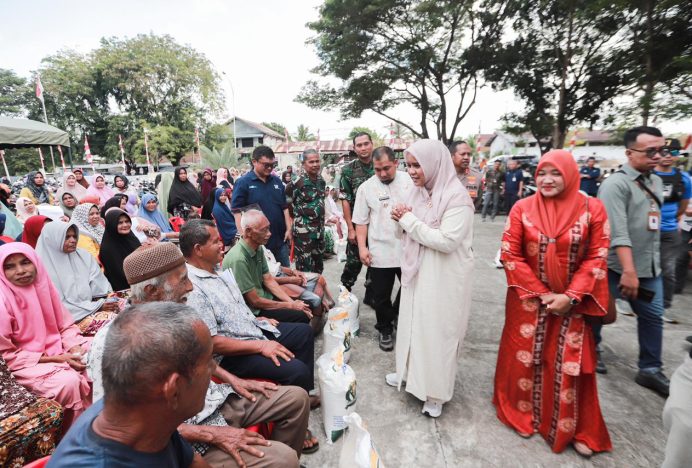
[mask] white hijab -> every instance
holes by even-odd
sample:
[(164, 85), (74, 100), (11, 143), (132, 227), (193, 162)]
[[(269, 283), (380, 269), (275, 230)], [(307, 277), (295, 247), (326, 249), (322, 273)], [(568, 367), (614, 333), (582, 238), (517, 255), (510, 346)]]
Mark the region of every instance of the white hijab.
[(111, 286), (92, 255), (82, 249), (77, 248), (76, 251), (68, 254), (63, 252), (63, 246), (68, 229), (72, 226), (79, 232), (78, 226), (60, 221), (46, 224), (38, 240), (36, 250), (61, 297), (61, 301), (70, 312), (76, 322), (99, 310), (103, 303), (103, 299), (92, 301), (93, 297), (107, 294), (112, 290)]

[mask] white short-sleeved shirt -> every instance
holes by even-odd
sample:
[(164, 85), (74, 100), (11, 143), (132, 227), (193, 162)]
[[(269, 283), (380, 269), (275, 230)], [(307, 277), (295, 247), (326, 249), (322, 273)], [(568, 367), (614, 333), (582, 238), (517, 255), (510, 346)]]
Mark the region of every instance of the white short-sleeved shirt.
[(405, 202), (407, 195), (413, 187), (413, 183), (409, 175), (405, 172), (397, 171), (394, 180), (389, 184), (383, 184), (375, 175), (362, 184), (357, 192), (352, 219), (353, 224), (368, 225), (368, 248), (372, 256), (372, 267), (379, 268), (400, 268), (401, 246), (401, 235), (397, 227), (397, 223), (391, 219), (391, 211), (394, 206)]

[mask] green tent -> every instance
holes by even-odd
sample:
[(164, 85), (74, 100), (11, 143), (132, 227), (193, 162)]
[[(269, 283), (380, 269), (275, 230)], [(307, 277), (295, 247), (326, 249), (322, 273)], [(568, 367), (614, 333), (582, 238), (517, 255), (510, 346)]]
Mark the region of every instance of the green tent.
[(69, 137), (68, 133), (53, 126), (33, 120), (4, 117), (0, 116), (0, 149), (43, 146), (51, 146), (58, 145), (68, 147), (70, 146)]

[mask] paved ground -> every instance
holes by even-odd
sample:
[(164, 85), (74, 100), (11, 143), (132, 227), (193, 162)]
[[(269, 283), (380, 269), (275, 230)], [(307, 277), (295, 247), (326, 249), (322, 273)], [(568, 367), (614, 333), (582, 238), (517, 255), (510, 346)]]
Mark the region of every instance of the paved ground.
[[(422, 416), (420, 402), (405, 392), (398, 392), (384, 383), (384, 374), (394, 371), (394, 354), (379, 351), (374, 323), (374, 310), (361, 304), (361, 335), (355, 342), (350, 364), (356, 373), (358, 385), (357, 411), (368, 426), (385, 467), (558, 467), (652, 467), (661, 465), (665, 441), (661, 420), (664, 399), (634, 383), (637, 353), (636, 322), (633, 317), (620, 316), (616, 323), (604, 328), (604, 355), (610, 372), (598, 379), (601, 405), (614, 447), (613, 452), (598, 455), (587, 461), (578, 456), (571, 448), (560, 454), (553, 454), (540, 435), (524, 440), (498, 421), (491, 403), (496, 356), (504, 318), (505, 274), (491, 264), (498, 246), (505, 217), (498, 217), (495, 223), (481, 223), (477, 214), (474, 248), (477, 256), (471, 319), (459, 365), (454, 399), (446, 405), (442, 416), (435, 420)], [(687, 348), (683, 337), (692, 333), (692, 284), (688, 284), (688, 294), (676, 297), (673, 314), (681, 323), (666, 326), (664, 333), (664, 361), (668, 377), (682, 361)], [(310, 468), (338, 466), (342, 439), (331, 445), (326, 443), (320, 410), (311, 413), (310, 426), (320, 440), (321, 448), (316, 454), (303, 456), (301, 462)], [(332, 259), (327, 262), (325, 274), (333, 291), (337, 287), (343, 266)], [(362, 299), (364, 270), (354, 292)], [(317, 354), (321, 353), (322, 341), (320, 337), (316, 347)]]

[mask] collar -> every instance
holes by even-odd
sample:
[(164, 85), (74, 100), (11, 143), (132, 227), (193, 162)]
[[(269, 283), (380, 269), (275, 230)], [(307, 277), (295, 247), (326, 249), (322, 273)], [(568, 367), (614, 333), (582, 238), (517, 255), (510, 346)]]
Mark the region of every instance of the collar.
[(219, 275), (216, 273), (211, 273), (205, 270), (198, 268), (193, 265), (189, 264), (191, 263), (186, 263), (186, 266), (188, 270), (188, 273), (194, 274), (196, 276), (200, 278), (207, 278), (216, 277)]
[(641, 176), (645, 177), (643, 178), (648, 178), (649, 173), (643, 173), (633, 168), (629, 163), (624, 163), (621, 169), (630, 179), (634, 181), (638, 179)]
[(259, 249), (253, 250), (245, 240), (241, 238), (238, 243), (240, 244), (240, 247), (252, 257), (255, 257), (256, 254)]

